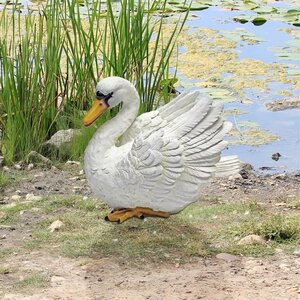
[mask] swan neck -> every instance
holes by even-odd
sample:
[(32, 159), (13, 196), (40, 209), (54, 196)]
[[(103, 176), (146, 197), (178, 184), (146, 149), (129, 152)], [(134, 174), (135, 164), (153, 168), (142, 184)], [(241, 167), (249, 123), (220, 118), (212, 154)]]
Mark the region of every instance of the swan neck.
[(103, 153), (109, 149), (117, 143), (119, 138), (121, 137), (132, 124), (136, 118), (138, 113), (139, 107), (139, 99), (137, 95), (134, 100), (132, 97), (129, 102), (123, 102), (122, 107), (116, 116), (107, 122), (99, 128), (93, 137), (91, 141), (91, 146), (94, 151)]

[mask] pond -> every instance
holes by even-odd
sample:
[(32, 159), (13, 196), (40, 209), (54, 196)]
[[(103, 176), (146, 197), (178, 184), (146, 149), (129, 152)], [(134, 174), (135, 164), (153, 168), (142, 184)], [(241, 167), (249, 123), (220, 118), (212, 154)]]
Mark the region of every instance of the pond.
[[(261, 26), (255, 26), (250, 22), (243, 24), (234, 21), (234, 17), (242, 13), (238, 11), (228, 11), (214, 6), (208, 9), (193, 13), (196, 17), (188, 21), (187, 25), (191, 28), (191, 33), (198, 28), (207, 28), (215, 30), (226, 38), (238, 42), (234, 50), (237, 54), (236, 61), (246, 60), (261, 61), (267, 64), (281, 66), (287, 74), (292, 74), (290, 82), (285, 82), (275, 75), (273, 82), (271, 77), (261, 75), (260, 79), (266, 82), (267, 88), (263, 90), (253, 88), (244, 88), (244, 95), (239, 99), (225, 104), (225, 110), (241, 112), (233, 116), (228, 116), (240, 133), (240, 141), (230, 146), (225, 154), (238, 154), (242, 161), (250, 163), (257, 170), (267, 172), (280, 172), (285, 171), (292, 172), (300, 170), (300, 117), (298, 109), (294, 109), (272, 112), (266, 108), (265, 103), (295, 96), (300, 94), (299, 84), (296, 88), (292, 87), (291, 81), (300, 81), (300, 50), (299, 29), (292, 25), (277, 21), (269, 21)], [(250, 127), (260, 128), (267, 135), (264, 142), (247, 141), (241, 129), (246, 124)], [(272, 155), (277, 152), (281, 154), (280, 160), (276, 161), (272, 159)], [(241, 103), (244, 96), (252, 103)], [(253, 42), (247, 42), (247, 37), (251, 38)], [(268, 135), (276, 137), (268, 140)], [(223, 74), (223, 78), (227, 78), (228, 74)], [(182, 51), (187, 50), (182, 47)], [(188, 80), (185, 76), (183, 80)]]

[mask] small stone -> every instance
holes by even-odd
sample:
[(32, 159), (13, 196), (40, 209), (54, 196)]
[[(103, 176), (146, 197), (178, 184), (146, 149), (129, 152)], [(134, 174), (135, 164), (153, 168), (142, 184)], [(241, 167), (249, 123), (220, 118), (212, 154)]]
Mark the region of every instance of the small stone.
[(285, 263), (281, 263), (279, 266), (280, 269), (289, 269), (290, 266), (289, 265)]
[(80, 165), (80, 162), (78, 161), (69, 160), (65, 163), (67, 164), (76, 165)]
[(238, 173), (239, 174), (236, 174), (231, 176), (230, 175), (228, 179), (231, 181), (242, 180), (243, 179), (242, 175)]
[(286, 203), (284, 202), (278, 202), (280, 203), (276, 203), (275, 206), (286, 206)]
[(22, 168), (20, 164), (15, 164), (14, 167), (16, 170), (22, 170)]
[(216, 255), (216, 258), (222, 260), (226, 261), (227, 262), (232, 262), (240, 260), (240, 256), (239, 258), (238, 256), (226, 253), (220, 253)]
[(26, 195), (26, 200), (29, 201), (39, 201), (43, 198), (41, 196), (37, 196), (33, 194), (30, 193)]
[(0, 211), (0, 220), (2, 220), (6, 218), (7, 216), (8, 215), (4, 212)]
[(3, 167), (3, 171), (7, 172), (8, 171), (10, 170), (9, 167), (5, 166)]
[(82, 170), (84, 169), (80, 170), (79, 175), (81, 175), (85, 174), (84, 170)]
[(48, 228), (49, 230), (50, 228), (50, 232), (52, 232), (57, 231), (61, 229), (65, 226), (64, 223), (59, 220), (54, 221)]
[(250, 245), (263, 244), (265, 243), (265, 239), (262, 237), (261, 236), (252, 234), (252, 235), (245, 236), (245, 237), (240, 240), (237, 244), (240, 245)]
[(51, 278), (51, 282), (56, 283), (61, 282), (67, 280), (63, 277), (59, 276), (52, 276)]
[(293, 252), (294, 255), (300, 256), (300, 248), (295, 250)]
[(33, 163), (29, 163), (31, 164), (28, 164), (27, 169), (28, 170), (30, 171), (31, 170), (34, 168), (34, 164)]
[(277, 152), (277, 153), (272, 154), (272, 159), (276, 161), (278, 161), (281, 156), (281, 154)]
[(271, 176), (275, 179), (282, 179), (280, 180), (285, 179), (287, 178), (287, 174), (285, 173), (280, 173), (282, 174), (277, 174), (273, 176)]
[(1, 236), (0, 235), (0, 240), (6, 239), (7, 236), (5, 234)]
[(21, 196), (19, 195), (12, 195), (10, 199), (14, 201), (17, 201), (21, 199)]

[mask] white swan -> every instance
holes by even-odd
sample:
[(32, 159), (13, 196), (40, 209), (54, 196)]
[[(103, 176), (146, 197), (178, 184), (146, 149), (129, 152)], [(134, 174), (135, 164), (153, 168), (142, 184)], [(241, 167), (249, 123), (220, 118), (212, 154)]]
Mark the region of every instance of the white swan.
[(106, 217), (107, 220), (122, 222), (133, 216), (142, 218), (146, 215), (154, 215), (165, 217), (178, 212), (191, 203), (197, 200), (203, 185), (207, 184), (210, 179), (219, 174), (228, 175), (238, 172), (239, 164), (236, 157), (229, 157), (220, 162), (220, 153), (228, 144), (222, 139), (231, 128), (231, 123), (225, 122), (222, 117), (222, 106), (213, 104), (210, 98), (197, 99), (198, 92), (186, 93), (182, 94), (169, 103), (152, 112), (145, 113), (137, 117), (140, 101), (137, 91), (131, 83), (124, 79), (117, 77), (110, 77), (104, 79), (97, 84), (96, 91), (96, 98), (92, 107), (84, 117), (83, 122), (87, 126), (93, 123), (106, 109), (114, 107), (122, 101), (122, 107), (118, 114), (99, 128), (91, 140), (86, 150), (84, 160), (86, 177), (93, 192), (106, 203), (115, 210)]

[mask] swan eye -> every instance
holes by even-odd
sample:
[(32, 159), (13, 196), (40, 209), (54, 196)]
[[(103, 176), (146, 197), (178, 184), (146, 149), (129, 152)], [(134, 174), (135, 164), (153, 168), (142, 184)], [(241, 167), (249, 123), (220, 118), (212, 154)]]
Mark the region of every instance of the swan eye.
[(105, 98), (105, 95), (103, 94), (99, 91), (97, 91), (96, 94), (96, 98), (99, 98), (97, 99), (101, 98)]
[(100, 91), (96, 91), (96, 98), (99, 100), (103, 99), (103, 100), (107, 101), (112, 97), (113, 93), (114, 92), (108, 93), (110, 94), (105, 95), (101, 92)]

